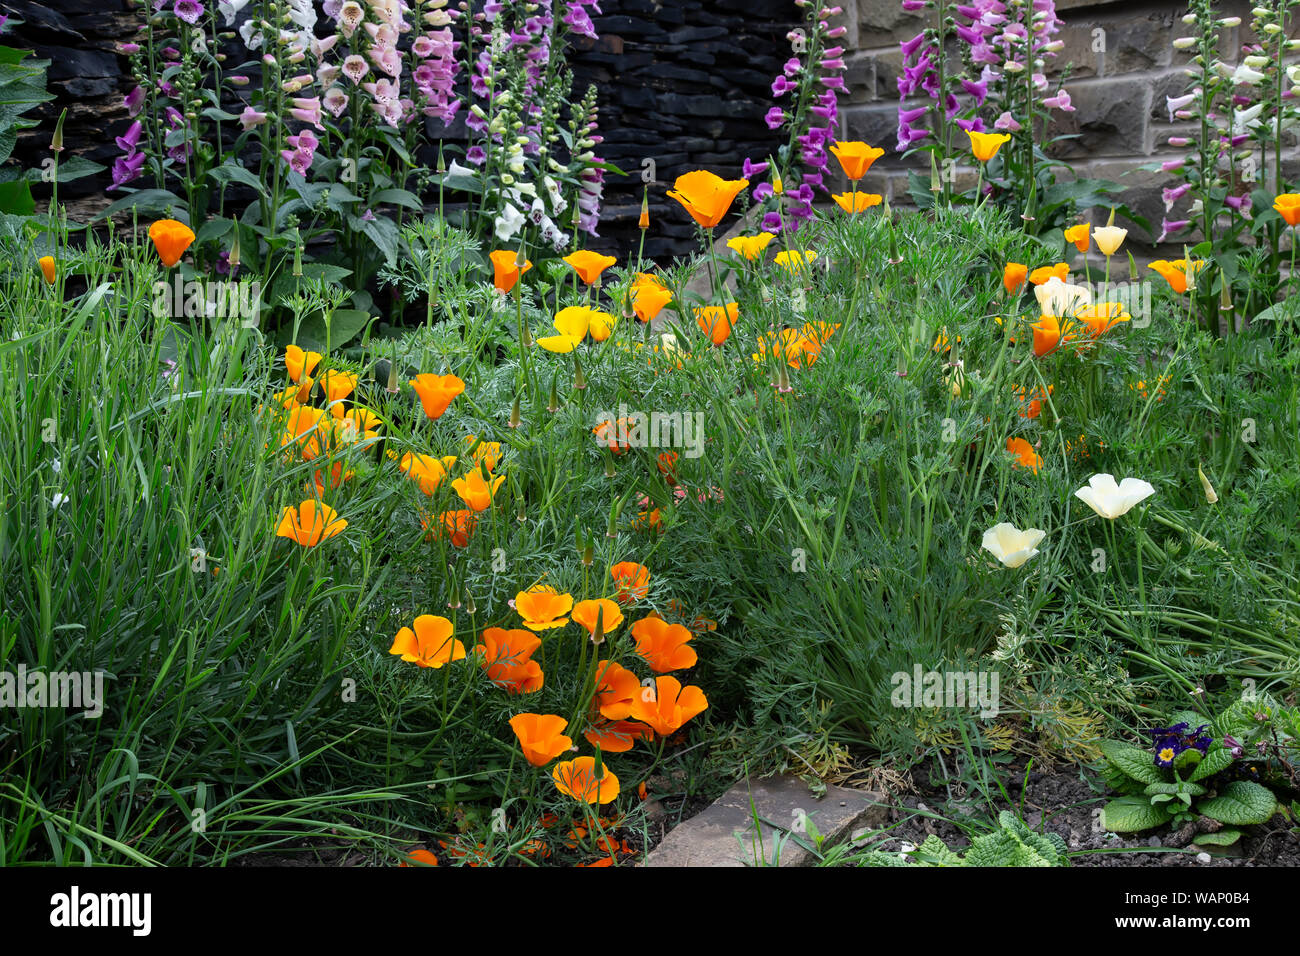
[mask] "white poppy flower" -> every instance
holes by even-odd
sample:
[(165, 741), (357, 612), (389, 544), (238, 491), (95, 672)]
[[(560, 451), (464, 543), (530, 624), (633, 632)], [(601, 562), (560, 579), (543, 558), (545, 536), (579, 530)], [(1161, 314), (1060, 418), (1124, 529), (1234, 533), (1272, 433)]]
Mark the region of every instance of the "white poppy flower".
[(1013, 524), (1003, 522), (984, 532), (982, 548), (991, 553), (1008, 568), (1017, 568), (1039, 553), (1037, 546), (1045, 536), (1045, 532), (1038, 529), (1019, 530)]
[(1153, 486), (1144, 480), (1133, 478), (1126, 478), (1118, 485), (1112, 475), (1103, 473), (1094, 475), (1089, 479), (1089, 486), (1076, 491), (1074, 495), (1090, 506), (1096, 513), (1105, 518), (1113, 520), (1123, 515), (1140, 502), (1155, 493)]

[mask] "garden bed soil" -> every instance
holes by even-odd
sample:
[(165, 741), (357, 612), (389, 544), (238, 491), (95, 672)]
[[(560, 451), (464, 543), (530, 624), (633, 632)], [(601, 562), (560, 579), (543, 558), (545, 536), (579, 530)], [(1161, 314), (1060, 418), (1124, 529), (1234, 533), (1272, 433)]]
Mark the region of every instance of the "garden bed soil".
[[(1263, 825), (1245, 827), (1237, 845), (1225, 848), (1173, 845), (1180, 841), (1169, 827), (1132, 834), (1112, 834), (1098, 828), (1095, 814), (1111, 797), (1092, 788), (1076, 768), (1050, 773), (1030, 772), (1026, 782), (1023, 766), (1010, 772), (1006, 787), (1014, 803), (995, 802), (995, 810), (1009, 809), (1020, 813), (1029, 827), (1059, 834), (1066, 842), (1072, 855), (1070, 865), (1089, 867), (1239, 866), (1300, 867), (1300, 838), (1290, 832), (1293, 825), (1280, 816)], [(890, 811), (890, 838), (876, 848), (899, 853), (904, 843), (919, 846), (930, 833), (938, 835), (951, 848), (958, 851), (969, 843), (963, 831), (951, 823), (916, 815), (920, 806), (952, 819), (962, 811), (950, 804), (944, 788), (922, 787), (922, 793), (898, 797)], [(971, 802), (966, 805), (980, 820), (990, 817), (989, 808)], [(879, 835), (859, 841), (875, 844)], [(1200, 853), (1210, 853), (1208, 862)]]

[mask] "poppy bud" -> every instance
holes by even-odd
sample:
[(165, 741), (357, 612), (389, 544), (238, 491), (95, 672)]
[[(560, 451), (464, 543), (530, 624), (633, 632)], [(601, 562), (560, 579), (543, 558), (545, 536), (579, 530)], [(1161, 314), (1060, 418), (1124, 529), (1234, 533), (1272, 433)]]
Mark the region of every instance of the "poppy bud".
[(464, 597), (464, 603), (467, 613), (472, 616), (476, 614), (476, 604), (471, 594), (467, 588)]
[(649, 225), (648, 198), (648, 194), (643, 194), (643, 200), (640, 215), (638, 222), (638, 227), (642, 230), (648, 229)]
[(391, 358), (386, 390), (391, 394), (395, 394), (399, 392), (398, 376), (397, 349), (395, 344), (392, 360)]
[(1218, 496), (1198, 461), (1198, 476), (1200, 481), (1208, 503), (1213, 504), (1217, 503)]
[(292, 270), (293, 277), (300, 277), (303, 275), (302, 264), (302, 249), (301, 234), (295, 230), (296, 234), (296, 239)]
[(63, 125), (67, 112), (66, 107), (61, 113), (55, 127), (51, 142), (51, 149), (56, 155), (63, 150)]
[(447, 170), (442, 150), (441, 144), (440, 143), (436, 169), (436, 173), (441, 176), (445, 174)]
[(517, 429), (521, 423), (520, 400), (516, 397), (513, 403), (508, 425), (511, 429)]
[(228, 264), (231, 270), (232, 276), (241, 264), (241, 253), (238, 228), (235, 228), (231, 247), (228, 258)]
[(930, 152), (930, 191), (934, 193), (939, 193), (942, 189), (938, 168), (934, 153)]
[(609, 449), (605, 448), (605, 467), (604, 472), (606, 478), (614, 478), (616, 475), (615, 467), (612, 455)]
[(554, 414), (558, 411), (559, 405), (555, 379), (553, 376), (550, 390), (550, 394), (547, 409), (548, 413)]
[(574, 380), (574, 388), (580, 390), (586, 389), (585, 377), (576, 351), (574, 354), (575, 373)]

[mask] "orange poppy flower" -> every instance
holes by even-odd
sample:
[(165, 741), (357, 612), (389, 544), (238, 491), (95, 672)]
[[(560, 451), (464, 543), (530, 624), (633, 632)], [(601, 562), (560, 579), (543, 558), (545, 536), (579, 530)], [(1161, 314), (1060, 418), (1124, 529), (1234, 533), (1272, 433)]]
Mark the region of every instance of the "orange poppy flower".
[(485, 844), (479, 843), (471, 847), (462, 836), (456, 838), (450, 843), (439, 839), (439, 844), (453, 859), (466, 861), (464, 865), (474, 868), (492, 865), (491, 855)]
[[(1166, 280), (1175, 293), (1182, 294), (1186, 292), (1189, 287), (1188, 274), (1188, 263), (1182, 259), (1170, 261), (1164, 260), (1158, 260), (1149, 264), (1149, 268), (1154, 269)], [(1191, 265), (1193, 275), (1204, 267), (1204, 260), (1194, 260)]]
[(588, 630), (590, 636), (595, 640), (596, 636), (597, 618), (600, 617), (601, 631), (601, 641), (622, 625), (623, 616), (618, 604), (606, 598), (580, 601), (575, 604), (572, 611), (572, 619)]
[(827, 323), (819, 321), (809, 321), (801, 329), (803, 340), (802, 348), (807, 357), (808, 364), (812, 364), (819, 355), (821, 350), (835, 332), (841, 327), (840, 323)]
[(815, 345), (799, 330), (786, 328), (774, 335), (761, 334), (758, 339), (759, 352), (752, 354), (753, 361), (762, 362), (768, 356), (778, 359), (783, 359), (790, 368), (802, 368), (813, 363), (820, 351), (820, 345)]
[(641, 322), (651, 322), (673, 298), (672, 293), (661, 286), (643, 283), (638, 285), (633, 285), (630, 292), (634, 313)]
[(679, 202), (702, 228), (711, 229), (717, 225), (727, 213), (736, 196), (750, 184), (746, 179), (726, 181), (709, 171), (696, 170), (677, 177), (673, 190), (668, 191), (667, 195)]
[(44, 256), (37, 260), (44, 278), (47, 284), (54, 284), (57, 274), (55, 258), (51, 256)]
[(334, 432), (340, 443), (351, 444), (363, 439), (373, 439), (378, 437), (378, 429), (382, 424), (382, 420), (371, 410), (361, 407), (355, 407), (345, 412), (340, 404), (330, 406), (330, 413), (335, 418)]
[(476, 512), (484, 511), (491, 505), (495, 494), (499, 487), (505, 481), (505, 476), (496, 476), (490, 483), (484, 479), (480, 469), (476, 468), (464, 476), (452, 482), (452, 487), (463, 502)]
[(664, 475), (666, 483), (671, 486), (677, 484), (677, 465), (679, 456), (676, 452), (668, 451), (660, 454), (657, 458), (657, 467), (660, 473)]
[(641, 695), (641, 684), (633, 672), (612, 661), (602, 660), (597, 664), (594, 704), (601, 715), (611, 721), (621, 721), (630, 716), (634, 699)]
[(566, 718), (555, 715), (541, 715), (529, 713), (521, 713), (511, 718), (509, 723), (519, 742), (522, 751), (528, 762), (534, 766), (541, 767), (556, 757), (572, 749), (573, 741), (563, 733), (567, 725)]
[(529, 631), (515, 629), (507, 630), (490, 626), (482, 632), (482, 643), (475, 646), (475, 651), (482, 656), (481, 667), (493, 683), (507, 692), (515, 694), (536, 692), (543, 687), (544, 676), (539, 664), (531, 659), (531, 655), (541, 646), (541, 640)]
[(1129, 321), (1130, 317), (1125, 310), (1122, 303), (1106, 302), (1084, 307), (1076, 312), (1075, 318), (1088, 329), (1090, 336), (1095, 339), (1102, 335), (1115, 325), (1121, 322)]
[(708, 707), (707, 699), (700, 688), (692, 685), (683, 687), (679, 681), (670, 676), (657, 677), (653, 693), (638, 693), (632, 702), (631, 717), (649, 725), (661, 736), (669, 736)]
[(446, 664), (466, 658), (464, 645), (453, 637), (454, 629), (452, 622), (442, 616), (420, 615), (413, 621), (413, 627), (403, 627), (398, 632), (388, 653), (400, 656), (403, 661), (415, 663), (422, 668), (439, 669)]
[(296, 507), (285, 507), (275, 536), (289, 538), (304, 547), (315, 547), (323, 541), (341, 533), (347, 526), (347, 521), (338, 517), (337, 513), (331, 508), (314, 500), (306, 500)]
[(598, 780), (595, 774), (595, 757), (585, 756), (557, 764), (551, 774), (557, 788), (561, 793), (589, 804), (606, 804), (614, 800), (619, 794), (619, 782), (615, 774), (606, 766), (602, 766), (603, 773)]
[(1058, 263), (1051, 266), (1043, 266), (1032, 271), (1028, 277), (1031, 284), (1040, 285), (1055, 277), (1066, 283), (1069, 277), (1069, 263)]
[(631, 750), (638, 739), (647, 740), (653, 739), (653, 732), (648, 726), (632, 721), (608, 721), (600, 720), (592, 723), (583, 735), (593, 747), (599, 747), (603, 752), (623, 753)]
[(625, 454), (631, 447), (630, 442), (626, 440), (633, 429), (633, 423), (626, 417), (615, 421), (606, 419), (592, 429), (598, 444), (607, 445), (615, 455)]
[(429, 419), (436, 420), (444, 414), (453, 399), (464, 391), (464, 382), (455, 375), (442, 376), (425, 373), (416, 376), (410, 383), (417, 393), (425, 413)]
[(399, 867), (418, 866), (438, 866), (438, 862), (437, 858), (431, 851), (422, 848), (413, 851), (408, 854), (407, 858), (410, 862), (404, 861), (399, 863)]
[(697, 661), (696, 651), (686, 645), (695, 638), (691, 631), (679, 624), (670, 624), (656, 616), (649, 616), (632, 625), (631, 633), (636, 643), (636, 651), (657, 674), (693, 667)]
[(1067, 320), (1063, 327), (1060, 319), (1051, 315), (1042, 315), (1037, 323), (1032, 326), (1033, 334), (1033, 351), (1036, 356), (1041, 357), (1053, 351), (1060, 346), (1063, 342), (1067, 342), (1074, 337), (1069, 331), (1072, 327), (1072, 323)]
[[(861, 141), (837, 142), (829, 147), (830, 152), (836, 157), (846, 176), (851, 181), (860, 180), (876, 160), (883, 156), (885, 152), (882, 148), (872, 147)], [(851, 212), (856, 210), (846, 210)]]
[[(442, 532), (446, 534), (454, 547), (463, 548), (467, 546), (470, 538), (476, 529), (477, 517), (474, 511), (463, 509), (441, 513), (440, 518)], [(422, 517), (421, 522), (427, 529), (427, 524)]]
[(155, 221), (151, 226), (148, 234), (153, 243), (164, 266), (169, 268), (175, 266), (195, 239), (195, 233), (184, 223), (171, 219)]
[(646, 510), (639, 511), (631, 523), (633, 530), (654, 530), (662, 534), (665, 529), (662, 522), (662, 515), (659, 507)]
[(1025, 386), (1013, 386), (1013, 390), (1020, 399), (1022, 406), (1018, 413), (1020, 417), (1033, 419), (1040, 415), (1042, 407), (1048, 396), (1054, 393), (1054, 386), (1049, 385), (1046, 392), (1039, 388), (1026, 392)]
[(493, 472), (501, 459), (501, 444), (497, 442), (480, 441), (475, 434), (466, 435), (465, 443), (471, 450), (471, 456), (474, 461), (485, 464), (488, 471)]
[(860, 213), (881, 204), (884, 200), (881, 195), (862, 192), (855, 193), (848, 192), (832, 195), (832, 199), (847, 213), (852, 214)]
[(445, 479), (457, 460), (455, 456), (445, 456), (440, 459), (427, 455), (407, 452), (400, 458), (399, 467), (411, 480), (416, 482), (421, 493), (430, 497)]
[(646, 597), (648, 592), (648, 585), (650, 574), (649, 569), (639, 563), (631, 562), (621, 562), (612, 566), (610, 573), (619, 588), (616, 598), (621, 605)]
[(524, 626), (534, 631), (562, 627), (569, 622), (569, 615), (573, 607), (573, 596), (567, 593), (561, 594), (552, 586), (537, 584), (525, 591), (518, 592), (515, 599), (515, 608), (522, 619)]
[(302, 458), (309, 461), (321, 455), (328, 442), (325, 423), (327, 417), (324, 412), (311, 406), (295, 405), (289, 412), (285, 420), (285, 430), (281, 439), (281, 448), (292, 444), (296, 445)]
[(589, 250), (579, 250), (563, 258), (563, 261), (570, 265), (585, 284), (590, 285), (597, 282), (604, 270), (618, 262), (616, 257), (603, 255)]
[(1067, 242), (1073, 243), (1080, 253), (1087, 253), (1090, 243), (1090, 223), (1080, 223), (1064, 230), (1064, 237)]
[(1029, 469), (1036, 474), (1042, 466), (1043, 460), (1036, 452), (1031, 444), (1023, 438), (1014, 437), (1007, 439), (1006, 450), (1016, 456), (1013, 466)]
[(714, 346), (720, 346), (727, 340), (738, 317), (738, 304), (734, 302), (724, 307), (712, 305), (693, 310), (699, 326), (709, 337)]
[(526, 260), (522, 269), (517, 266), (517, 253), (507, 250), (495, 250), (488, 256), (494, 267), (494, 286), (503, 293), (509, 293), (518, 281), (522, 274), (527, 272), (532, 266), (532, 262)]
[[(330, 468), (329, 489), (336, 489), (341, 487), (343, 483), (355, 476), (352, 470), (344, 471), (344, 463), (336, 460)], [(317, 469), (314, 473), (314, 487), (317, 497), (323, 497), (327, 488), (321, 469)]]
[(334, 403), (344, 400), (354, 391), (359, 377), (354, 373), (342, 372), (334, 369), (330, 369), (322, 374), (318, 379), (325, 392), (327, 402)]
[(1008, 295), (1014, 294), (1024, 283), (1028, 274), (1027, 266), (1019, 263), (1009, 262), (1004, 267), (1003, 281), (1004, 287)]
[(1289, 193), (1276, 196), (1273, 208), (1278, 212), (1289, 226), (1294, 227), (1300, 224), (1300, 194)]
[(286, 346), (285, 359), (286, 369), (292, 381), (300, 384), (305, 376), (310, 376), (322, 359), (322, 355), (316, 352), (306, 351), (296, 345), (291, 345)]

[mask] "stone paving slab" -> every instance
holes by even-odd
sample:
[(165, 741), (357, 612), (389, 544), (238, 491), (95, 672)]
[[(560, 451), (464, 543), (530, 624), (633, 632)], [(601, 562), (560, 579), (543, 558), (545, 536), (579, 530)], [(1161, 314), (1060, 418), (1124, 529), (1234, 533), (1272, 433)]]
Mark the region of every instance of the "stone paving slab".
[[(761, 779), (750, 778), (739, 783), (702, 812), (674, 828), (649, 855), (645, 865), (653, 867), (741, 867), (776, 863), (783, 867), (810, 866), (816, 858), (796, 841), (812, 842), (802, 821), (810, 821), (824, 838), (823, 849), (843, 841), (863, 829), (887, 826), (888, 808), (879, 794), (829, 785), (819, 800), (804, 782), (794, 775)], [(755, 813), (761, 821), (755, 833)]]

